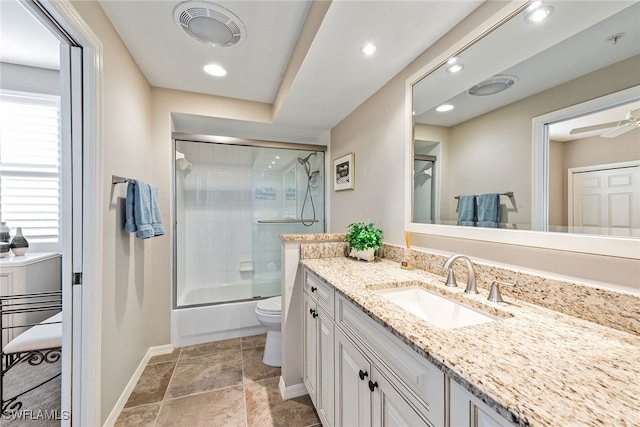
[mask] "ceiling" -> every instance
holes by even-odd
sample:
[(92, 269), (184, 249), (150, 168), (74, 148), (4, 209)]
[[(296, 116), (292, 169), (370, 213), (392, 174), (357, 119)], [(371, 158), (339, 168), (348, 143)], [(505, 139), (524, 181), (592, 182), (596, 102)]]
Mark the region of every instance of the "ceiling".
[[(627, 123), (627, 113), (634, 112), (635, 119), (640, 119), (640, 101), (633, 102), (618, 106), (594, 113), (563, 121), (551, 124), (549, 127), (549, 138), (558, 141), (568, 141), (598, 136), (616, 127), (616, 124), (599, 130), (577, 133), (573, 135), (570, 134), (571, 130), (594, 125), (619, 122), (623, 124)], [(635, 134), (640, 135), (640, 127), (633, 131)]]
[(58, 40), (16, 0), (0, 0), (0, 62), (57, 70), (60, 62)]
[[(246, 28), (246, 39), (236, 46), (225, 48), (210, 47), (187, 36), (173, 21), (173, 9), (178, 1), (112, 1), (99, 1), (151, 85), (273, 104), (273, 122), (268, 124), (251, 123), (182, 114), (174, 117), (174, 129), (181, 132), (222, 134), (230, 136), (302, 142), (313, 142), (339, 122), (478, 6), (482, 1), (322, 1), (314, 3), (307, 1), (223, 1), (216, 2), (231, 11), (241, 19)], [(206, 62), (218, 62), (230, 72), (222, 79), (211, 78), (201, 71)], [(365, 57), (358, 51), (365, 42), (377, 43), (378, 49), (374, 56)]]
[[(555, 11), (542, 26), (538, 27), (525, 23), (522, 14), (516, 16), (479, 42), (458, 55), (465, 68), (457, 74), (447, 73), (442, 67), (414, 86), (414, 100), (415, 122), (450, 127), (602, 68), (640, 53), (640, 26), (637, 21), (640, 14), (640, 1), (596, 1), (570, 2), (562, 0), (547, 0), (545, 4), (554, 6)], [(467, 93), (468, 89), (480, 82), (497, 74), (516, 75), (517, 81), (510, 89), (492, 96), (472, 96)], [(444, 103), (454, 104), (456, 109), (443, 113), (436, 112), (435, 107)], [(613, 121), (604, 116), (590, 115), (593, 124)], [(626, 33), (616, 44), (605, 41), (608, 37), (617, 33)], [(554, 135), (559, 141), (573, 138), (567, 135)]]
[[(430, 46), (480, 5), (482, 0), (367, 1), (359, 0), (310, 1), (238, 0), (217, 2), (240, 18), (246, 28), (246, 38), (233, 47), (212, 47), (190, 37), (173, 21), (173, 10), (179, 1), (163, 0), (97, 0), (150, 84), (154, 86), (264, 103), (272, 106), (273, 118), (272, 123), (256, 123), (183, 114), (174, 115), (174, 129), (179, 132), (202, 133), (308, 143), (313, 142), (338, 123)], [(2, 0), (2, 49), (0, 61), (53, 68), (55, 59), (42, 61), (58, 47), (33, 22), (16, 12), (17, 0)], [(212, 61), (223, 66), (229, 71), (225, 77), (217, 78), (206, 75), (201, 68)], [(373, 56), (366, 57), (358, 51), (365, 42), (373, 42), (379, 48)]]

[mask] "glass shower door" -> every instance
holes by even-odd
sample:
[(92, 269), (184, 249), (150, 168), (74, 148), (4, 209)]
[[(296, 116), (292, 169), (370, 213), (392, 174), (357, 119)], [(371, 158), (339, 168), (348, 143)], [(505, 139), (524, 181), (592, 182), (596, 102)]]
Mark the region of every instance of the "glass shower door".
[(179, 307), (263, 298), (280, 294), (280, 234), (324, 232), (324, 153), (298, 149), (272, 148), (176, 140), (175, 185), (176, 238), (175, 243), (175, 306)]

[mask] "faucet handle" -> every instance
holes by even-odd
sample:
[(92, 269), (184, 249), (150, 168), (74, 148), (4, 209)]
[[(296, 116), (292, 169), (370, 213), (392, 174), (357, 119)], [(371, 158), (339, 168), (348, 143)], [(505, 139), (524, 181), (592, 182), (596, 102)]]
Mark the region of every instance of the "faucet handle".
[(504, 302), (501, 296), (500, 290), (499, 289), (499, 285), (509, 286), (511, 287), (515, 287), (515, 285), (511, 283), (500, 281), (493, 281), (491, 287), (489, 295), (487, 299), (488, 299), (488, 301), (499, 303), (497, 302)]

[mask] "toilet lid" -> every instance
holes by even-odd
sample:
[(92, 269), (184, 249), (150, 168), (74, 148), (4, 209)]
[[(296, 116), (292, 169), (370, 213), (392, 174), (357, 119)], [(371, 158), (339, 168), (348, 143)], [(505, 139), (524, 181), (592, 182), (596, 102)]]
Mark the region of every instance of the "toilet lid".
[(277, 296), (260, 301), (257, 305), (257, 309), (264, 313), (275, 314), (281, 314), (281, 296)]

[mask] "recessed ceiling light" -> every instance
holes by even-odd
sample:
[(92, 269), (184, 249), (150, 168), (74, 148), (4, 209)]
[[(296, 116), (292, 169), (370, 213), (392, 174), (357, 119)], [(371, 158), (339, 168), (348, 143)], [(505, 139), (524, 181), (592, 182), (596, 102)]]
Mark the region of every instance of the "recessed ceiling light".
[(206, 73), (216, 77), (221, 77), (226, 75), (227, 71), (221, 66), (217, 64), (209, 64), (203, 67), (203, 68)]
[(370, 56), (377, 51), (377, 47), (375, 44), (371, 43), (367, 43), (360, 48), (361, 53), (367, 56)]
[(540, 7), (542, 4), (543, 3), (542, 0), (537, 0), (533, 2), (532, 2), (527, 9), (527, 11), (531, 11), (536, 9)]
[(441, 112), (446, 112), (454, 109), (454, 106), (450, 104), (443, 104), (436, 108), (436, 111)]
[(454, 57), (456, 56), (452, 57), (447, 61), (448, 66), (449, 65), (456, 63), (458, 61), (458, 57)]
[(539, 23), (543, 21), (553, 13), (554, 9), (552, 6), (542, 6), (528, 11), (525, 16), (525, 23)]
[(452, 63), (446, 67), (447, 72), (452, 73), (456, 73), (460, 71), (464, 68), (464, 65), (460, 63)]

